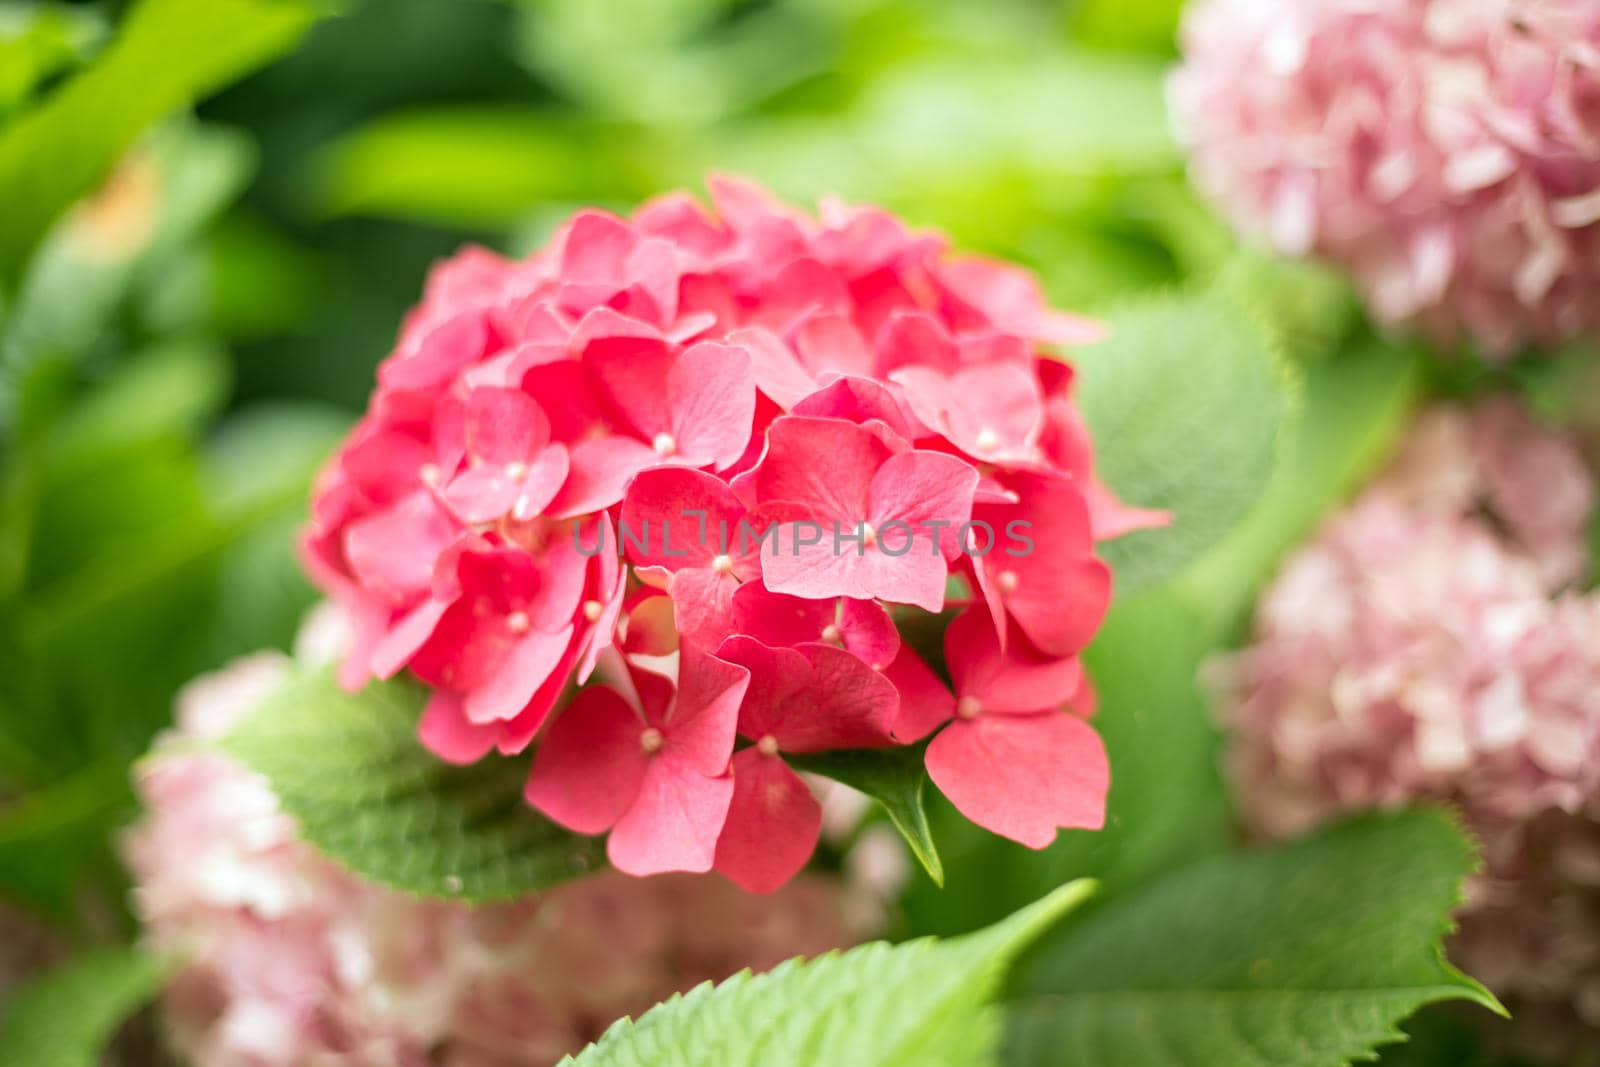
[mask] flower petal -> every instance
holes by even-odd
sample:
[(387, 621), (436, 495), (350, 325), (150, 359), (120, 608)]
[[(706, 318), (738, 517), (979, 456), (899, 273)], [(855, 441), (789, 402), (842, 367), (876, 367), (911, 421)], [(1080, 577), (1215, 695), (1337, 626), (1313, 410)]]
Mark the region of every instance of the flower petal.
[(597, 834), (613, 826), (638, 796), (651, 760), (640, 741), (645, 726), (638, 712), (627, 704), (615, 690), (602, 686), (585, 688), (553, 722), (536, 751), (524, 796), (528, 803), (559, 824), (580, 833)]
[(724, 826), (734, 790), (734, 781), (728, 774), (710, 778), (664, 753), (651, 761), (634, 801), (612, 829), (606, 849), (611, 863), (626, 874), (642, 876), (672, 871), (705, 872), (713, 867), (717, 840)]
[(715, 869), (750, 893), (770, 893), (786, 883), (805, 866), (814, 851), (820, 830), (823, 809), (803, 780), (778, 757), (765, 755), (751, 747), (737, 754), (732, 761), (734, 790), (726, 821), (715, 849)]
[(926, 764), (932, 780), (960, 811), (978, 825), (1035, 849), (1041, 849), (1055, 840), (1057, 828), (1099, 829), (1103, 824), (1110, 769), (1101, 739), (1087, 723), (1066, 712), (1044, 712), (1030, 715), (980, 715), (972, 719), (958, 719), (935, 736), (926, 753)]
[(423, 746), (448, 763), (464, 765), (476, 762), (494, 748), (497, 732), (497, 726), (473, 724), (466, 716), (460, 700), (456, 695), (443, 691), (435, 691), (430, 698), (419, 721), (418, 736)]

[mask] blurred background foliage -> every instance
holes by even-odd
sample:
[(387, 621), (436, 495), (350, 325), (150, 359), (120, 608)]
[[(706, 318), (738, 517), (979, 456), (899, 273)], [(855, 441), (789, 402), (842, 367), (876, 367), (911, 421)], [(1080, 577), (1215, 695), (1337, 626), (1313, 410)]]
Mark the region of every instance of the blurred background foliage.
[(1161, 99), (1181, 0), (347, 0), (141, 0), (128, 4), (0, 3), (0, 906), (47, 922), (56, 944), (114, 942), (131, 930), (112, 847), (130, 813), (127, 768), (170, 717), (173, 692), (186, 679), (248, 649), (286, 644), (312, 597), (292, 554), (311, 472), (358, 410), (430, 263), (468, 241), (526, 252), (579, 203), (620, 209), (718, 170), (743, 172), (802, 202), (826, 195), (878, 202), (968, 248), (1009, 256), (1037, 270), (1057, 307), (1108, 313), (1146, 293), (1183, 287), (1225, 292), (1259, 316), (1299, 388), (1268, 493), (1244, 522), (1179, 577), (1122, 600), (1091, 654), (1114, 771), (1111, 828), (1033, 853), (980, 832), (943, 806), (934, 813), (950, 883), (913, 883), (900, 933), (973, 930), (1078, 874), (1130, 885), (1225, 846), (1232, 836), (1195, 666), (1238, 630), (1253, 592), (1288, 546), (1384, 452), (1415, 388), (1409, 353), (1366, 332), (1342, 283), (1326, 272), (1242, 251), (1187, 187)]

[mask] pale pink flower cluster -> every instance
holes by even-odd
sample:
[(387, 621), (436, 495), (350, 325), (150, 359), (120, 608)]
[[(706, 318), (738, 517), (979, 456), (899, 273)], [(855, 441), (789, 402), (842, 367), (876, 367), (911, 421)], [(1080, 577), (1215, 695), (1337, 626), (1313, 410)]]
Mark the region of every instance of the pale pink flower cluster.
[(162, 1003), (174, 1048), (198, 1067), (537, 1067), (578, 1049), (623, 1015), (637, 1015), (672, 993), (746, 968), (765, 969), (794, 954), (812, 954), (855, 942), (875, 920), (872, 901), (823, 876), (801, 876), (770, 897), (748, 896), (718, 878), (681, 875), (636, 879), (604, 872), (514, 903), (479, 906), (419, 899), (359, 880), (302, 844), (265, 782), (204, 743), (222, 734), (283, 679), (289, 660), (265, 653), (196, 682), (181, 696), (179, 729), (141, 766), (138, 786), (149, 813), (128, 839), (127, 855), (136, 880), (135, 901), (153, 946), (181, 960)]
[(1508, 355), (1525, 343), (1554, 344), (1594, 331), (1600, 320), (1600, 7), (1583, 0), (1207, 0), (1191, 5), (1181, 34), (1185, 61), (1172, 80), (1170, 96), (1177, 128), (1190, 151), (1193, 178), (1241, 226), (1289, 254), (1316, 253), (1341, 263), (1355, 275), (1377, 317), (1390, 322), (1411, 321), (1442, 340), (1472, 335), (1489, 354)]
[(1509, 401), (1491, 401), (1472, 411), (1437, 409), (1420, 418), (1388, 472), (1290, 561), (1259, 603), (1253, 642), (1221, 667), (1230, 777), (1250, 827), (1269, 836), (1289, 835), (1349, 810), (1442, 800), (1459, 808), (1485, 845), (1486, 873), (1473, 883), (1454, 950), (1457, 961), (1504, 996), (1600, 1024), (1600, 851), (1577, 863), (1567, 841), (1600, 839), (1600, 593), (1582, 593), (1586, 529), (1595, 501), (1595, 485), (1570, 441), (1538, 427)]

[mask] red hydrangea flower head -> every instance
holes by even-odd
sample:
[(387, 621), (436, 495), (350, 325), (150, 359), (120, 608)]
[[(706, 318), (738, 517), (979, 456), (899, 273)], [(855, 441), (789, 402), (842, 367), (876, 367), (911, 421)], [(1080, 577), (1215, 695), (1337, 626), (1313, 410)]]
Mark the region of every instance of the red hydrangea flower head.
[[(525, 261), (471, 248), (437, 268), (380, 371), (369, 410), (318, 480), (303, 552), (313, 576), (355, 622), (341, 677), (350, 687), (407, 670), (433, 688), (419, 735), (441, 758), (460, 763), (537, 746), (526, 796), (546, 816), (583, 833), (609, 832), (611, 861), (628, 873), (717, 869), (751, 890), (773, 890), (803, 866), (816, 841), (822, 810), (787, 760), (806, 753), (928, 742), (929, 770), (958, 806), (985, 827), (1040, 847), (1060, 828), (1097, 825), (1106, 787), (1104, 751), (1079, 710), (1089, 698), (1077, 655), (1098, 628), (1111, 588), (1094, 542), (1163, 518), (1122, 504), (1093, 479), (1091, 441), (1072, 403), (1073, 370), (1059, 347), (1098, 339), (1096, 323), (1049, 309), (1030, 274), (1003, 263), (951, 254), (940, 236), (912, 231), (884, 211), (825, 203), (817, 219), (784, 206), (750, 183), (722, 178), (711, 182), (712, 211), (681, 193), (650, 202), (629, 218), (583, 210)], [(901, 642), (903, 626), (943, 625), (944, 611), (966, 605), (947, 642), (958, 693), (951, 695)]]

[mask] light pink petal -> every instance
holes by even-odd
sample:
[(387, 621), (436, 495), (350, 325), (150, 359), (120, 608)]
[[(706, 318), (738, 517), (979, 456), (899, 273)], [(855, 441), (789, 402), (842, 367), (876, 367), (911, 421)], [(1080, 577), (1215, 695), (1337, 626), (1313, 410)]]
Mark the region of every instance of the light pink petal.
[(574, 629), (569, 625), (559, 632), (547, 633), (535, 630), (523, 637), (510, 648), (496, 669), (466, 695), (465, 708), (469, 720), (480, 724), (513, 719), (524, 709), (559, 664), (571, 643)]
[(885, 374), (905, 366), (921, 366), (951, 371), (958, 365), (958, 348), (945, 325), (924, 310), (897, 311), (889, 318), (879, 337), (880, 373)]
[(451, 480), (440, 493), (441, 499), (454, 515), (464, 523), (476, 525), (490, 522), (506, 515), (512, 510), (520, 493), (520, 483), (501, 465), (479, 465), (465, 470)]
[(707, 777), (678, 761), (665, 756), (651, 760), (635, 799), (613, 828), (607, 844), (608, 858), (617, 869), (637, 877), (673, 871), (704, 872), (713, 867), (717, 841), (724, 826), (734, 790), (732, 776)]
[(436, 690), (430, 698), (419, 721), (418, 734), (421, 743), (431, 752), (448, 763), (464, 765), (476, 762), (493, 749), (498, 729), (493, 725), (477, 725), (468, 720), (458, 698), (453, 694)]
[(404, 348), (380, 366), (378, 374), (380, 384), (389, 389), (412, 390), (431, 390), (450, 380), (464, 368), (483, 356), (489, 341), (489, 334), (481, 313), (468, 311), (446, 320), (426, 333), (414, 347)]
[(584, 689), (551, 725), (537, 750), (524, 794), (527, 802), (556, 822), (579, 833), (597, 834), (613, 826), (637, 797), (651, 761), (641, 741), (646, 724), (615, 690), (600, 686)]
[(680, 354), (665, 381), (670, 434), (683, 461), (696, 466), (710, 465), (721, 471), (741, 458), (752, 435), (756, 393), (749, 352), (742, 348), (710, 342), (699, 342)]
[(847, 314), (825, 313), (808, 317), (795, 331), (795, 349), (802, 363), (814, 379), (827, 372), (866, 378), (873, 376), (876, 368), (876, 357)]
[(467, 398), (464, 429), (466, 455), (484, 463), (502, 465), (513, 462), (525, 462), (549, 441), (550, 426), (543, 410), (528, 394), (516, 389), (481, 387), (472, 391)]
[(941, 534), (941, 546), (955, 543), (955, 529), (969, 519), (979, 479), (975, 468), (957, 457), (937, 452), (917, 450), (889, 457), (872, 477), (870, 496), (870, 518), (876, 527), (890, 520), (900, 520), (920, 531), (925, 523), (942, 522), (948, 524)]
[(892, 384), (866, 378), (843, 376), (835, 379), (805, 396), (793, 405), (792, 413), (798, 415), (839, 418), (858, 424), (876, 420), (908, 442), (930, 435), (930, 429), (916, 417), (905, 397), (903, 390)]
[(838, 589), (840, 595), (858, 598), (877, 598), (893, 603), (910, 604), (931, 612), (940, 612), (944, 605), (949, 568), (933, 534), (918, 531), (916, 526), (908, 539), (902, 528), (891, 528), (876, 548), (867, 550), (857, 561), (852, 546), (845, 545), (845, 559), (856, 561), (850, 588)]
[(639, 239), (625, 220), (597, 209), (585, 209), (576, 214), (566, 226), (561, 245), (561, 275), (574, 281), (595, 282), (621, 281), (625, 261)]
[(901, 645), (899, 633), (889, 612), (878, 601), (845, 598), (840, 602), (838, 624), (844, 648), (874, 669), (885, 669), (897, 656)]
[(398, 673), (430, 637), (449, 606), (450, 602), (430, 597), (424, 600), (392, 626), (373, 648), (368, 659), (373, 674), (380, 679), (388, 679)]
[(899, 708), (899, 695), (892, 682), (847, 651), (827, 645), (813, 644), (801, 646), (799, 651), (810, 661), (811, 669), (804, 694), (810, 697), (809, 709), (797, 701), (792, 703), (776, 735), (781, 749), (795, 753), (888, 746)]
[(668, 587), (672, 599), (678, 628), (684, 637), (714, 648), (734, 627), (733, 596), (741, 584), (732, 574), (706, 569), (681, 569), (673, 575)]
[(1110, 772), (1104, 747), (1095, 731), (1079, 718), (1059, 711), (1022, 716), (984, 715), (951, 723), (931, 741), (925, 755), (929, 776), (955, 807), (980, 827), (1040, 850), (1055, 840), (1057, 828), (1098, 829), (1103, 825)]
[[(842, 526), (836, 543), (834, 520), (814, 521), (808, 505), (769, 506), (759, 509), (752, 517), (760, 530), (776, 524), (775, 542), (767, 542), (775, 547), (761, 551), (762, 580), (770, 591), (815, 600), (847, 596), (866, 600), (879, 595), (872, 580), (871, 562), (879, 553), (859, 554), (855, 545), (843, 539), (858, 532), (854, 524)], [(908, 572), (913, 568), (891, 568), (891, 578)], [(931, 560), (943, 572), (944, 562), (941, 557)]]
[(345, 532), (345, 555), (357, 577), (370, 590), (399, 600), (429, 588), (435, 562), (458, 535), (455, 527), (429, 494), (418, 491), (390, 510), (351, 524)]
[(715, 850), (715, 869), (748, 892), (770, 893), (787, 882), (804, 867), (814, 850), (820, 832), (822, 809), (803, 780), (778, 757), (765, 755), (752, 747), (735, 755), (732, 762), (734, 790), (728, 814)]
[(1098, 541), (1111, 540), (1137, 530), (1166, 528), (1172, 524), (1173, 517), (1170, 511), (1136, 507), (1124, 504), (1102, 484), (1092, 481), (1083, 488), (1089, 509), (1094, 538)]
[(753, 379), (758, 389), (785, 411), (817, 388), (816, 380), (800, 361), (796, 353), (771, 331), (760, 327), (752, 327), (731, 332), (728, 336), (729, 341), (746, 349), (751, 357)]
[(1000, 364), (962, 370), (948, 377), (926, 367), (906, 367), (894, 372), (894, 380), (903, 386), (911, 408), (922, 421), (938, 430), (970, 456), (989, 462), (1032, 455), (1043, 423), (1043, 402), (1038, 382), (1030, 369), (1014, 364)]
[(1014, 475), (1008, 480), (1018, 491), (1017, 503), (979, 506), (974, 514), (994, 528), (997, 540), (994, 550), (975, 563), (978, 581), (999, 630), (1002, 648), (1006, 643), (1006, 619), (1008, 614), (1041, 652), (1057, 656), (1072, 656), (1086, 645), (1100, 625), (1111, 597), (1111, 571), (1095, 557), (1089, 515), (1077, 483), (1065, 476)]
[(833, 600), (814, 600), (772, 592), (760, 581), (747, 581), (733, 593), (730, 632), (749, 636), (771, 647), (789, 647), (804, 642), (825, 640), (827, 627), (835, 622), (836, 606)]
[(630, 560), (639, 566), (661, 566), (672, 572), (686, 567), (707, 568), (722, 551), (721, 534), (726, 529), (731, 548), (736, 548), (738, 524), (746, 512), (725, 482), (707, 473), (684, 467), (662, 467), (641, 471), (631, 483), (624, 498), (619, 535)]
[(660, 457), (651, 447), (631, 437), (608, 435), (582, 441), (570, 447), (570, 470), (565, 484), (547, 507), (553, 517), (563, 518), (592, 513), (616, 504), (623, 498), (627, 485), (637, 472), (660, 462)]
[(837, 520), (851, 526), (867, 517), (868, 496), (874, 475), (889, 457), (889, 449), (880, 438), (864, 428), (839, 419), (787, 416), (776, 419), (768, 429), (767, 450), (754, 474), (754, 491), (759, 502), (781, 501), (805, 504), (810, 518), (826, 523)]
[(676, 359), (674, 347), (662, 337), (611, 336), (593, 339), (583, 350), (583, 362), (600, 393), (640, 436), (648, 441), (671, 430), (668, 387), (669, 377)]
[(504, 755), (518, 755), (526, 749), (557, 704), (566, 693), (578, 652), (576, 645), (570, 645), (561, 661), (525, 707), (515, 718), (499, 723), (497, 748)]
[(1003, 652), (988, 612), (973, 606), (952, 621), (945, 634), (945, 657), (960, 697), (976, 701), (985, 712), (1008, 713), (1029, 712), (1061, 707), (1081, 688), (1082, 664), (1074, 657), (1044, 656), (1022, 641), (1012, 641)]
[(680, 652), (676, 699), (662, 726), (666, 739), (664, 753), (670, 753), (673, 759), (708, 776), (721, 775), (732, 752), (741, 701), (749, 682), (749, 673), (744, 667), (721, 660), (690, 643), (684, 643)]
[(902, 644), (897, 656), (883, 674), (896, 687), (900, 700), (899, 709), (892, 732), (894, 739), (902, 743), (911, 743), (922, 738), (955, 715), (956, 699), (933, 671), (908, 644)]

